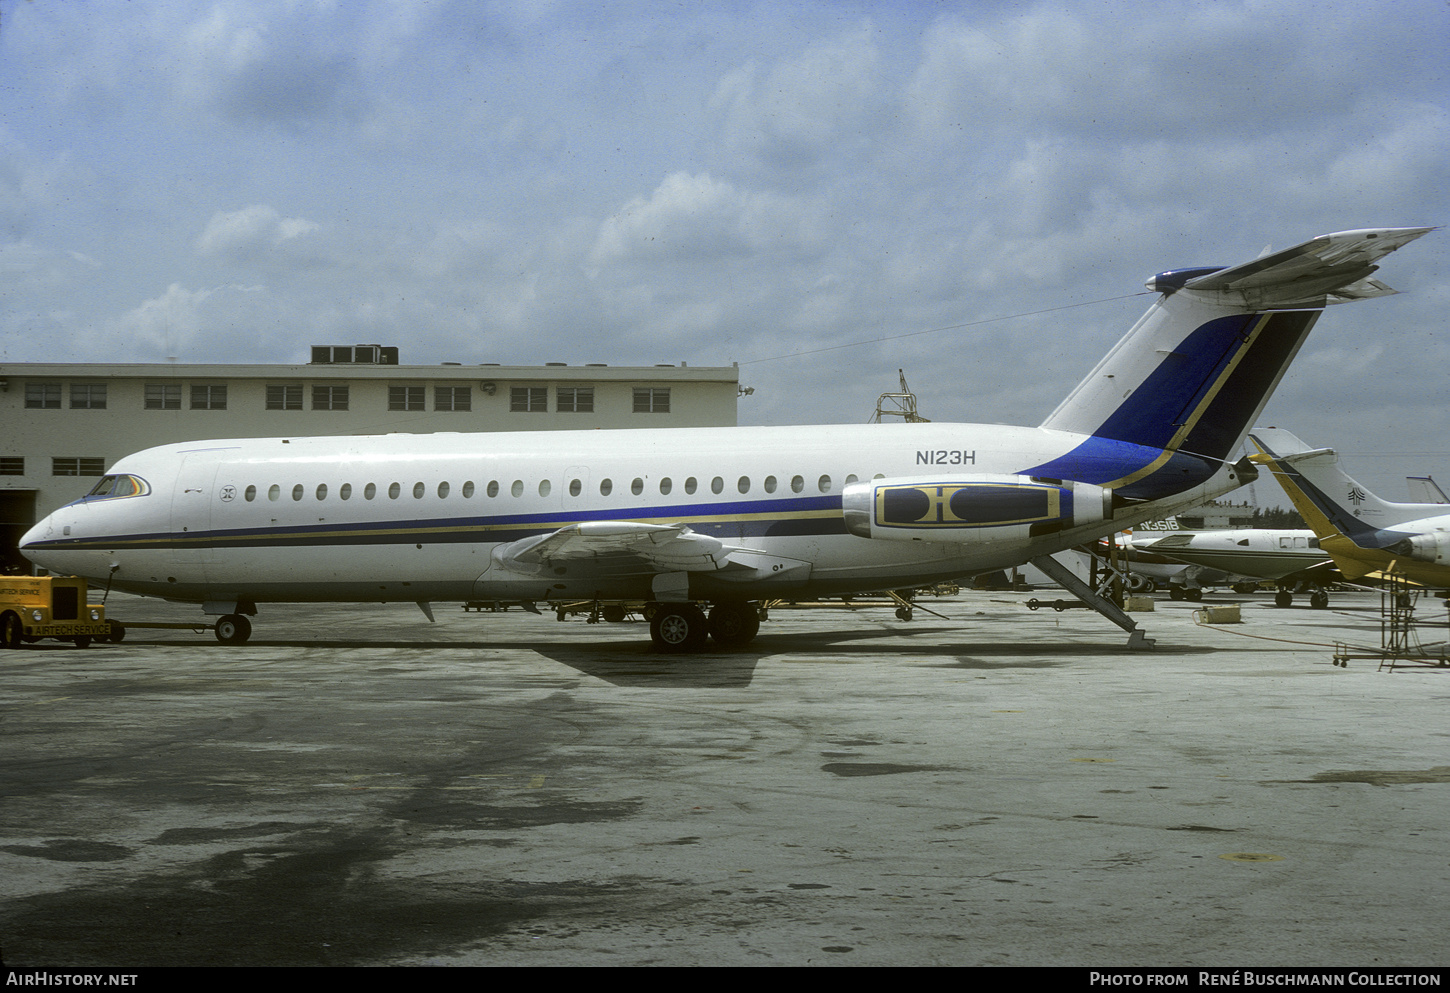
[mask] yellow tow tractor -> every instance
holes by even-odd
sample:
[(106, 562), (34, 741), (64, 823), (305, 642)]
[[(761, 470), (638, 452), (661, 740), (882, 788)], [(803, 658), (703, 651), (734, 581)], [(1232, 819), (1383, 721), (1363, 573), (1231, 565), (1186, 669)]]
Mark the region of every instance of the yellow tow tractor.
[(124, 627), (106, 619), (104, 605), (88, 603), (88, 586), (86, 580), (76, 577), (0, 576), (0, 649), (18, 648), (22, 643), (47, 638), (69, 640), (82, 649), (96, 639), (118, 641), (124, 637)]

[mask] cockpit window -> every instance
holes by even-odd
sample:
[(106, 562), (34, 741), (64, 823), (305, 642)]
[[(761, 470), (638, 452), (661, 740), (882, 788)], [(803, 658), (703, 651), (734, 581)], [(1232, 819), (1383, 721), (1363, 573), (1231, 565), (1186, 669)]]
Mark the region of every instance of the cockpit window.
[(86, 499), (111, 499), (144, 495), (150, 492), (149, 486), (142, 478), (131, 475), (120, 474), (103, 476), (87, 495)]

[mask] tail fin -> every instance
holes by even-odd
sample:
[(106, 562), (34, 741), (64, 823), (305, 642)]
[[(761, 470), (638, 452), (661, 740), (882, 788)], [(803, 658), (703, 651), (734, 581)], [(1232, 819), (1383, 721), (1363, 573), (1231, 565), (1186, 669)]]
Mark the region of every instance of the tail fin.
[[(1088, 444), (1033, 472), (1111, 485), (1126, 499), (1153, 499), (1185, 489), (1212, 476), (1236, 450), (1326, 305), (1395, 293), (1372, 276), (1380, 258), (1434, 229), (1429, 227), (1356, 230), (1327, 235), (1234, 267), (1176, 270), (1157, 274), (1146, 285), (1163, 295), (1040, 427), (1093, 436)], [(1111, 480), (1090, 480), (1095, 464), (1123, 464), (1125, 445), (1158, 452), (1131, 475)]]
[(1384, 548), (1403, 538), (1403, 533), (1385, 533), (1388, 528), (1445, 513), (1445, 505), (1430, 503), (1399, 503), (1382, 500), (1340, 469), (1338, 455), (1331, 449), (1310, 450), (1306, 444), (1285, 429), (1256, 429), (1249, 437), (1262, 454), (1252, 457), (1255, 462), (1268, 467), (1312, 529), (1323, 536), (1321, 528), (1326, 526), (1364, 548)]

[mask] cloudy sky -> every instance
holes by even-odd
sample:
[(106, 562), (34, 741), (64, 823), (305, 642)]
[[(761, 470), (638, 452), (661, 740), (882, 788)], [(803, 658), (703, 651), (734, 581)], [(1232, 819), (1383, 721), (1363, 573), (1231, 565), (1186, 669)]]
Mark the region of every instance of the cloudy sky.
[[(1037, 424), (1149, 304), (1142, 280), (1162, 268), (1239, 262), (1335, 229), (1450, 223), (1450, 5), (1440, 0), (1013, 3), (484, 0), (0, 0), (0, 361), (306, 361), (310, 343), (396, 343), (405, 362), (741, 365), (741, 423), (864, 422), (902, 369), (932, 419)], [(1450, 231), (1436, 232), (1391, 257), (1380, 276), (1403, 295), (1329, 310), (1263, 419), (1345, 452), (1351, 471), (1402, 500), (1406, 472), (1433, 472), (1450, 485)]]

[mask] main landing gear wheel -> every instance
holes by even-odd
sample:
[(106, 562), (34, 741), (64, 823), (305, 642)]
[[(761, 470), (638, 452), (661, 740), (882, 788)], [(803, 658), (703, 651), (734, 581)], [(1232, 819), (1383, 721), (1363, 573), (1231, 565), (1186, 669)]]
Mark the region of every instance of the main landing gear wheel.
[(1311, 594), (1310, 601), (1311, 608), (1316, 609), (1327, 609), (1329, 605), (1329, 596), (1327, 591), (1321, 589), (1315, 591)]
[(1278, 590), (1275, 595), (1275, 606), (1282, 608), (1286, 608), (1292, 606), (1293, 598), (1292, 592), (1288, 590)]
[(719, 603), (712, 608), (709, 615), (709, 633), (717, 643), (725, 647), (741, 647), (750, 642), (758, 633), (760, 620), (755, 605), (745, 602), (732, 601)]
[(706, 617), (700, 609), (692, 604), (661, 604), (651, 619), (650, 626), (652, 641), (657, 648), (667, 653), (681, 653), (698, 651), (703, 647), (708, 633)]
[(236, 614), (228, 614), (218, 619), (215, 625), (214, 632), (218, 641), (224, 644), (241, 644), (247, 642), (251, 633), (251, 623), (244, 615)]

